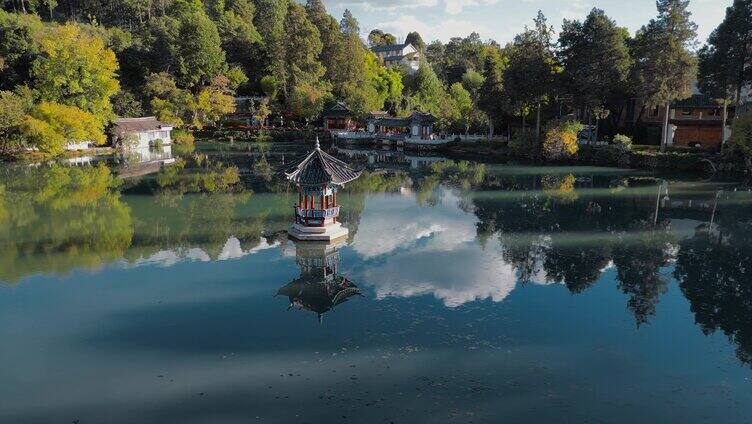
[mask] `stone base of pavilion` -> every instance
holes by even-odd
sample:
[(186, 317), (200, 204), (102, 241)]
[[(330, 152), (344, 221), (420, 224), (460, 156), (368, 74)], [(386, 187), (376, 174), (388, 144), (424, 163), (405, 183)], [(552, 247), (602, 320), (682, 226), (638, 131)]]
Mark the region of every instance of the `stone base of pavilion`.
[(309, 227), (294, 223), (288, 232), (290, 238), (301, 241), (316, 241), (333, 242), (347, 237), (349, 233), (348, 229), (344, 227), (339, 223), (334, 223), (321, 227)]

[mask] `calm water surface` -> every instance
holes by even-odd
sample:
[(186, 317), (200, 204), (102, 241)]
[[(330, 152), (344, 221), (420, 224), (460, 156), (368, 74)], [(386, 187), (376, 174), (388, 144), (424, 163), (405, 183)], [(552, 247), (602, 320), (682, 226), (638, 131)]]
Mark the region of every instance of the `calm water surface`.
[[(272, 172), (304, 151), (305, 145), (239, 145), (202, 147), (167, 170), (135, 177), (138, 165), (98, 164), (0, 167), (0, 423), (211, 423), (618, 422), (752, 422), (752, 195), (742, 185), (697, 179), (665, 178), (645, 173), (601, 168), (544, 167), (446, 162), (440, 158), (340, 149), (338, 154), (368, 171), (338, 197), (351, 237), (339, 245), (296, 244), (285, 236), (297, 194)], [(232, 183), (235, 165), (241, 182)]]

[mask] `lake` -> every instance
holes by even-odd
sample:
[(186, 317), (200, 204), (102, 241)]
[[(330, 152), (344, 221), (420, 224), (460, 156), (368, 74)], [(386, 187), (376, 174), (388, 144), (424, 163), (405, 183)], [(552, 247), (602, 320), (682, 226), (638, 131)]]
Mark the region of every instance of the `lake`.
[[(290, 143), (202, 144), (159, 172), (147, 165), (96, 158), (66, 164), (0, 165), (0, 400), (0, 423), (289, 423), (704, 422), (752, 422), (752, 193), (740, 183), (595, 167), (550, 167), (451, 161), (439, 156), (339, 148), (336, 155), (367, 171), (338, 195), (349, 239), (334, 245), (292, 242), (286, 238), (298, 193), (275, 173), (312, 146)], [(325, 271), (335, 274), (327, 283), (321, 279)]]

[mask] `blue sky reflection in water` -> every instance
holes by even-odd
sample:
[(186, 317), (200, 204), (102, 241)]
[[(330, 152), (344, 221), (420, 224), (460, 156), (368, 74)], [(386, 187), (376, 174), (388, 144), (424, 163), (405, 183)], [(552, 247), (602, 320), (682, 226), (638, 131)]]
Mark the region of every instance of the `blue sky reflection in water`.
[[(334, 251), (339, 273), (363, 291), (325, 313), (321, 325), (313, 312), (288, 307), (288, 298), (274, 293), (302, 275), (301, 264), (317, 253), (303, 252), (283, 236), (295, 197), (275, 183), (244, 178), (245, 194), (176, 194), (148, 189), (154, 182), (126, 183), (109, 201), (87, 199), (85, 209), (58, 206), (20, 201), (7, 202), (26, 188), (6, 183), (4, 214), (16, 227), (1, 234), (4, 254), (0, 300), (1, 422), (376, 422), (421, 422), (576, 421), (750, 422), (752, 416), (752, 289), (749, 271), (751, 195), (727, 184), (671, 179), (665, 187), (670, 193), (653, 226), (658, 180), (647, 174), (589, 168), (530, 168), (488, 164), (480, 174), (441, 167), (419, 171), (390, 164), (402, 174), (368, 174), (365, 181), (341, 196), (343, 219), (351, 229), (350, 241)], [(88, 212), (98, 210), (127, 221), (127, 229), (88, 231), (59, 224), (58, 231), (36, 232), (18, 219), (48, 216), (51, 210), (101, 226)]]

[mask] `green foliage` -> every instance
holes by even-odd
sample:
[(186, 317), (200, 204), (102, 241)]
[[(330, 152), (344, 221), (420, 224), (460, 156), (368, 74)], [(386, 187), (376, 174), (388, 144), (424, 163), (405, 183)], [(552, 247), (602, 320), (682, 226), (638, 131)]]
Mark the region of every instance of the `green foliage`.
[(221, 46), (221, 40), (216, 26), (203, 11), (189, 13), (181, 18), (177, 43), (178, 56), (177, 61), (177, 79), (184, 87), (192, 87), (203, 84), (207, 84), (219, 75), (226, 71), (226, 55)]
[(76, 107), (83, 111), (94, 115), (103, 124), (111, 118), (111, 108), (110, 97), (119, 91), (119, 84), (116, 75), (118, 65), (114, 52), (106, 48), (100, 38), (85, 34), (78, 25), (71, 24), (47, 29), (39, 40), (41, 55), (33, 64), (34, 87), (43, 101), (53, 102)]
[(27, 83), (30, 79), (31, 64), (38, 55), (40, 46), (37, 42), (38, 35), (42, 32), (43, 24), (37, 15), (8, 13), (0, 9), (0, 90), (13, 90), (17, 85)]
[(21, 130), (28, 107), (27, 102), (24, 98), (14, 93), (6, 91), (0, 91), (0, 155), (9, 155), (17, 152), (24, 146), (24, 141), (21, 135)]
[(562, 77), (569, 93), (574, 93), (576, 104), (592, 108), (604, 106), (609, 100), (626, 90), (626, 86), (632, 61), (627, 45), (628, 32), (621, 28), (600, 9), (593, 9), (583, 23), (577, 20), (570, 21), (565, 20), (559, 39), (560, 57), (564, 70)]
[(470, 92), (465, 89), (461, 83), (454, 83), (450, 88), (448, 93), (452, 104), (451, 108), (453, 115), (454, 121), (462, 125), (465, 130), (469, 129), (472, 117), (472, 112), (475, 110)]
[(519, 132), (510, 140), (508, 145), (509, 153), (514, 156), (526, 158), (537, 158), (540, 154), (540, 145), (530, 133), (526, 132)]
[(687, 0), (657, 0), (659, 16), (640, 29), (635, 38), (636, 71), (638, 80), (638, 91), (649, 105), (662, 106), (676, 100), (688, 98), (692, 93), (692, 84), (695, 80), (697, 69), (697, 59), (690, 49), (696, 36), (696, 26), (690, 19)]
[(395, 36), (389, 33), (386, 33), (379, 29), (374, 29), (369, 33), (368, 38), (368, 44), (373, 47), (377, 46), (392, 45), (396, 44), (397, 41)]
[(142, 103), (129, 91), (121, 89), (112, 99), (113, 111), (118, 117), (138, 117), (143, 115), (144, 111)]
[(698, 86), (701, 92), (721, 101), (740, 100), (743, 88), (752, 82), (752, 69), (749, 65), (752, 58), (752, 53), (748, 47), (752, 41), (752, 9), (746, 0), (735, 0), (731, 7), (727, 8), (725, 18), (709, 37), (706, 44), (698, 53), (699, 64), (698, 69)]
[(630, 151), (632, 148), (632, 139), (628, 136), (620, 134), (616, 134), (613, 138), (613, 144), (617, 146), (623, 150)]
[(545, 17), (539, 12), (535, 22), (535, 29), (529, 29), (515, 37), (514, 42), (505, 49), (509, 61), (504, 73), (504, 89), (510, 105), (514, 111), (524, 115), (526, 109), (545, 103), (552, 92), (556, 74), (562, 72), (552, 51), (552, 42), (553, 28), (548, 25)]
[(413, 31), (408, 33), (405, 39), (405, 43), (413, 45), (418, 51), (424, 51), (426, 47), (424, 40), (418, 32)]
[(741, 150), (746, 156), (748, 158), (752, 159), (752, 112), (748, 112), (743, 114), (735, 119), (732, 128), (732, 140), (735, 146)]

